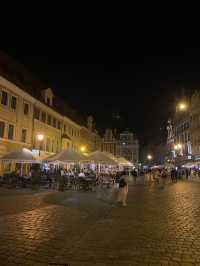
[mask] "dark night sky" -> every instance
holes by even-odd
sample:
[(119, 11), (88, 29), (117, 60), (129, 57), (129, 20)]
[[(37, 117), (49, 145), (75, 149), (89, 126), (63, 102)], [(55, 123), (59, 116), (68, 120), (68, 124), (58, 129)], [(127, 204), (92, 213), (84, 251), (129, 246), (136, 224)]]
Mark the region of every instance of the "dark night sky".
[[(181, 96), (181, 88), (200, 88), (200, 51), (198, 39), (199, 29), (198, 14), (195, 14), (195, 7), (170, 5), (167, 1), (142, 1), (136, 6), (124, 6), (126, 1), (109, 1), (105, 7), (101, 1), (87, 1), (68, 1), (62, 4), (58, 3), (62, 1), (43, 1), (38, 5), (29, 3), (23, 7), (17, 6), (9, 16), (1, 17), (2, 32), (1, 49), (25, 65), (38, 77), (52, 87), (55, 93), (63, 97), (69, 103), (84, 113), (92, 113), (96, 119), (97, 128), (114, 127), (128, 128), (136, 132), (142, 142), (151, 143), (157, 139), (164, 138), (164, 128), (168, 117), (174, 109), (175, 98)], [(116, 114), (120, 114), (120, 120), (115, 120)]]

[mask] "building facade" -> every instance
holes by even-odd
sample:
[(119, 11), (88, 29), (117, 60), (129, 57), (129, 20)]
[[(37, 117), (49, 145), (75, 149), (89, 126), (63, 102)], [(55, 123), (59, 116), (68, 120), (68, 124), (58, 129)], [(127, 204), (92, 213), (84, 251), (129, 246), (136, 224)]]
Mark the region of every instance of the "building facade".
[(126, 158), (127, 160), (131, 162), (135, 165), (137, 165), (139, 158), (139, 142), (137, 138), (133, 133), (128, 131), (123, 131), (125, 132), (120, 133), (119, 142), (118, 140), (117, 149), (117, 156)]
[[(83, 120), (73, 119), (68, 107), (62, 101), (57, 99), (51, 88), (46, 88), (39, 83), (32, 79), (30, 74), (22, 67), (8, 57), (0, 53), (0, 156), (8, 152), (21, 148), (26, 147), (34, 151), (36, 156), (46, 157), (50, 155), (58, 152), (65, 148), (71, 148), (76, 151), (80, 151), (84, 147), (84, 152), (90, 152), (95, 150), (101, 146), (101, 138), (95, 129), (91, 120), (91, 117), (88, 118), (88, 123), (84, 123)], [(8, 70), (8, 66), (12, 66), (12, 71), (16, 70), (14, 73), (10, 74)], [(25, 83), (21, 82), (20, 75), (23, 75)], [(38, 138), (39, 134), (43, 136), (42, 140)]]
[(200, 160), (200, 93), (199, 91), (195, 91), (191, 98), (190, 110), (191, 130), (191, 134), (192, 150), (193, 158), (196, 160)]
[(102, 151), (108, 152), (114, 154), (112, 155), (117, 156), (117, 147), (118, 143), (116, 131), (113, 134), (113, 130), (109, 128), (105, 130), (105, 133), (102, 140)]
[[(169, 132), (169, 125), (168, 128), (168, 143), (171, 141), (172, 144), (171, 151), (176, 162), (183, 164), (188, 161), (195, 160), (200, 160), (200, 92), (196, 90), (196, 91), (192, 93), (190, 97), (185, 98), (177, 105), (175, 114), (174, 115), (173, 123), (172, 127)], [(172, 137), (171, 140), (169, 136), (173, 136)], [(171, 130), (172, 135), (170, 133)]]
[[(190, 103), (190, 99), (184, 99), (183, 102), (185, 102), (178, 105), (177, 104), (174, 120), (174, 148), (175, 156), (177, 160), (184, 161), (190, 160), (192, 155), (191, 131), (191, 124)], [(180, 106), (185, 106), (184, 108)]]

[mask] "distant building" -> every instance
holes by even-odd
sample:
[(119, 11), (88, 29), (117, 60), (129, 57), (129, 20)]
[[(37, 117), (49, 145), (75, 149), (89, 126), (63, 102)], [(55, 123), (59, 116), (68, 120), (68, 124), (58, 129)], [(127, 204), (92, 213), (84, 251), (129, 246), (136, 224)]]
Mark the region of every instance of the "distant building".
[(118, 140), (117, 149), (117, 156), (126, 158), (126, 159), (134, 164), (137, 164), (139, 159), (139, 142), (136, 136), (136, 135), (129, 131), (125, 131), (121, 133), (120, 132), (119, 142)]
[(190, 111), (190, 116), (191, 126), (190, 130), (191, 136), (192, 150), (193, 158), (196, 160), (200, 160), (200, 95), (199, 91), (195, 91), (191, 98)]
[(102, 140), (102, 151), (108, 152), (111, 153), (116, 156), (117, 154), (117, 145), (118, 143), (116, 131), (115, 129), (113, 133), (113, 130), (109, 128), (105, 130), (105, 133)]

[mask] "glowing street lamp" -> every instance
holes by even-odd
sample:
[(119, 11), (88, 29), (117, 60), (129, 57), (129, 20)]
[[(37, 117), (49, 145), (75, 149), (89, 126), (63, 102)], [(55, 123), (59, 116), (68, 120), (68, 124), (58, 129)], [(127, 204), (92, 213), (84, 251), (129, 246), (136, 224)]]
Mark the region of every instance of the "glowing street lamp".
[(42, 134), (37, 134), (37, 139), (40, 143), (39, 150), (39, 157), (40, 155), (41, 143), (44, 139), (44, 135)]
[(182, 144), (178, 144), (174, 145), (174, 150), (178, 150), (182, 149)]
[(181, 149), (182, 149), (182, 144), (178, 144), (178, 148)]
[(179, 106), (178, 106), (180, 111), (185, 111), (187, 107), (188, 106), (184, 103), (180, 103)]
[(80, 152), (85, 152), (86, 151), (86, 147), (85, 146), (81, 146), (80, 150), (82, 151)]
[(147, 158), (150, 162), (152, 159), (152, 155), (148, 155)]
[(39, 141), (43, 141), (44, 139), (44, 135), (42, 134), (38, 134), (37, 137), (38, 142)]

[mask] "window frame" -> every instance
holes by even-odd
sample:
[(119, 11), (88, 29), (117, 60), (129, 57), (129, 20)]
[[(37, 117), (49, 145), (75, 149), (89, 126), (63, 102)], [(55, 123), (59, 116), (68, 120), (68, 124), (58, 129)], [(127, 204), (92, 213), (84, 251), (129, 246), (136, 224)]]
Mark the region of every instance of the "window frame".
[[(47, 124), (50, 126), (52, 126), (52, 116), (49, 114), (47, 114)], [(49, 120), (50, 117), (50, 122)]]
[[(8, 107), (9, 105), (9, 94), (7, 90), (3, 89), (1, 89), (1, 93), (0, 97), (1, 95), (0, 100), (0, 104), (5, 107)], [(3, 93), (6, 93), (7, 95), (7, 99), (5, 100), (7, 100), (6, 104), (2, 103), (3, 95)]]
[[(41, 111), (41, 115), (40, 119), (41, 117), (41, 122), (46, 123), (47, 119), (47, 113), (45, 111)], [(45, 115), (45, 119), (43, 120), (44, 117), (42, 116)]]
[[(14, 124), (10, 123), (8, 123), (7, 137), (9, 140), (14, 140), (15, 134), (15, 128)], [(11, 125), (13, 127), (12, 138), (9, 138), (9, 131)]]
[[(17, 109), (17, 97), (16, 96), (11, 94), (10, 97), (10, 107), (12, 111), (16, 111)], [(15, 106), (15, 108), (12, 108), (12, 105), (13, 101), (11, 101), (15, 98), (16, 99)]]
[[(27, 131), (28, 132), (27, 128), (22, 128), (21, 133), (21, 142), (23, 143), (27, 143)], [(25, 131), (26, 133), (25, 138), (25, 142), (22, 137), (23, 135), (23, 131)]]
[(5, 138), (6, 125), (5, 121), (0, 120), (0, 123), (3, 123), (4, 125), (3, 131), (3, 135), (1, 136), (0, 134), (0, 138)]
[[(24, 116), (28, 116), (30, 112), (30, 104), (28, 102), (24, 101), (23, 108), (23, 112)], [(26, 114), (25, 111), (25, 106), (28, 106), (28, 111)]]

